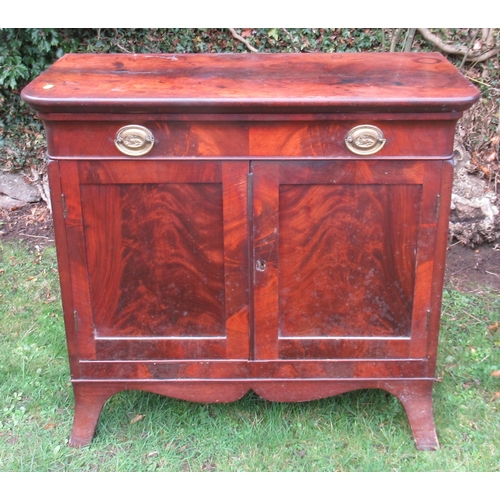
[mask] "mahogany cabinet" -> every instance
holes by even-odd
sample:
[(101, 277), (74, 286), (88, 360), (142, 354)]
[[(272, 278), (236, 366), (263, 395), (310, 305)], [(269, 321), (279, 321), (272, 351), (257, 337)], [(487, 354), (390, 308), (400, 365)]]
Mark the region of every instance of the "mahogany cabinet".
[(440, 54), (365, 54), (232, 54), (66, 55), (24, 89), (22, 96), (39, 114), (47, 130), (50, 180), (68, 347), (76, 406), (71, 446), (90, 443), (103, 405), (109, 397), (122, 390), (139, 389), (197, 402), (230, 402), (251, 390), (272, 401), (306, 401), (363, 388), (381, 388), (398, 397), (404, 406), (419, 450), (438, 446), (433, 419), (432, 400), (452, 177), (453, 138), (456, 121), (478, 98), (478, 92)]

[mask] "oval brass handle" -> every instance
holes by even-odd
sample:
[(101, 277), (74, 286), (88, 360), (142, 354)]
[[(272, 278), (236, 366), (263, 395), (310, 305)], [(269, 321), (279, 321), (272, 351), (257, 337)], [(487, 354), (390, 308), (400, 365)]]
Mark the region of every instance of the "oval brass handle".
[(386, 142), (382, 132), (378, 127), (371, 125), (359, 125), (350, 130), (345, 140), (346, 145), (351, 152), (360, 155), (371, 155), (381, 150)]
[(114, 141), (117, 148), (123, 153), (130, 156), (140, 156), (146, 154), (153, 148), (154, 142), (154, 137), (150, 130), (140, 125), (127, 125), (118, 130), (115, 141)]

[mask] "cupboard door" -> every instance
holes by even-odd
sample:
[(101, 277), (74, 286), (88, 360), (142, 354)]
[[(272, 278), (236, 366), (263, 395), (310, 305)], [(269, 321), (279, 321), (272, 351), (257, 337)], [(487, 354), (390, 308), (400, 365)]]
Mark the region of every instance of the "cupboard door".
[(255, 358), (260, 359), (417, 358), (426, 356), (427, 328), (431, 289), (441, 162), (371, 161), (284, 161), (252, 163), (253, 183), (254, 251)]
[(150, 359), (249, 359), (248, 300), (248, 265), (247, 162), (143, 161), (93, 161), (61, 161), (61, 182), (66, 201), (66, 229), (72, 273), (72, 285), (80, 358), (101, 360)]

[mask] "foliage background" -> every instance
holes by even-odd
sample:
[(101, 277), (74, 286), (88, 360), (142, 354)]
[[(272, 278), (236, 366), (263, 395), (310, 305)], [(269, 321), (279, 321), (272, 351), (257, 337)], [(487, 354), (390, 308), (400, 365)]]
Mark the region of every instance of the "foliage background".
[[(300, 405), (268, 403), (251, 394), (230, 405), (197, 405), (144, 393), (120, 393), (107, 404), (92, 446), (79, 450), (66, 447), (71, 425), (72, 405), (54, 248), (0, 246), (0, 470), (19, 471), (211, 471), (228, 470), (388, 471), (500, 471), (500, 395), (497, 376), (500, 371), (499, 297), (485, 290), (472, 295), (446, 290), (435, 397), (436, 422), (442, 448), (434, 453), (420, 453), (415, 450), (406, 418), (399, 402), (381, 391), (362, 391)], [(44, 175), (45, 137), (41, 123), (19, 96), (21, 88), (63, 54), (70, 52), (248, 52), (246, 44), (234, 38), (228, 29), (8, 29), (0, 29), (0, 170), (18, 172), (34, 178)], [(477, 174), (497, 179), (498, 161), (500, 65), (498, 55), (482, 63), (464, 62), (461, 56), (448, 57), (482, 91), (482, 99), (462, 120), (461, 129), (478, 166)], [(307, 52), (388, 51), (396, 30), (327, 28), (323, 29), (244, 28), (236, 31), (260, 52)], [(432, 30), (451, 44), (473, 46), (477, 41), (471, 28)], [(437, 49), (416, 33), (411, 50), (432, 51)], [(403, 51), (410, 33), (404, 30), (395, 50)], [(495, 44), (500, 45), (500, 30), (494, 30)]]
[[(145, 53), (248, 52), (247, 44), (235, 38), (229, 29), (204, 28), (98, 29), (66, 28), (53, 29), (45, 28), (8, 28), (0, 30), (0, 167), (2, 171), (22, 172), (33, 182), (42, 182), (45, 175), (45, 134), (41, 123), (32, 111), (20, 99), (20, 89), (62, 55), (69, 52), (104, 53)], [(436, 51), (436, 47), (413, 29), (327, 28), (245, 28), (234, 31), (259, 52), (349, 52), (372, 51)], [(474, 83), (480, 87), (483, 99), (462, 118), (460, 129), (466, 147), (473, 159), (477, 175), (487, 178), (496, 191), (500, 182), (500, 134), (499, 115), (500, 93), (500, 63), (498, 54), (483, 62), (466, 62), (462, 55), (448, 55), (449, 59)], [(464, 47), (472, 54), (483, 47), (479, 31), (469, 28), (431, 30), (451, 48)], [(490, 39), (494, 47), (500, 47), (500, 29), (492, 29)]]

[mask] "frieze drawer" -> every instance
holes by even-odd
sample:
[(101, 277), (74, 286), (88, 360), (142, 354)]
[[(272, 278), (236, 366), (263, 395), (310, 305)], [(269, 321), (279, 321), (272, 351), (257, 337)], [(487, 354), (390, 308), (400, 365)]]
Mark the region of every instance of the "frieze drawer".
[(143, 116), (131, 116), (131, 121), (112, 121), (110, 117), (103, 117), (94, 121), (50, 121), (51, 126), (48, 132), (48, 151), (51, 158), (79, 157), (84, 158), (127, 158), (127, 154), (116, 147), (117, 134), (122, 128), (138, 126), (149, 130), (154, 137), (154, 145), (142, 157), (152, 159), (160, 158), (225, 157), (292, 157), (357, 158), (364, 155), (352, 151), (345, 143), (352, 129), (363, 126), (376, 127), (382, 132), (385, 142), (382, 148), (368, 157), (375, 158), (391, 157), (412, 158), (428, 157), (449, 158), (453, 155), (453, 133), (456, 120), (431, 119), (407, 121), (373, 119), (361, 121), (352, 118), (343, 120), (307, 120), (299, 116), (291, 116), (285, 121), (286, 117), (280, 116), (280, 120), (254, 121), (256, 117), (249, 121), (226, 121), (219, 117), (211, 121), (206, 117), (186, 117), (182, 120), (168, 119), (154, 122)]

